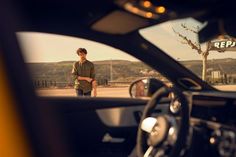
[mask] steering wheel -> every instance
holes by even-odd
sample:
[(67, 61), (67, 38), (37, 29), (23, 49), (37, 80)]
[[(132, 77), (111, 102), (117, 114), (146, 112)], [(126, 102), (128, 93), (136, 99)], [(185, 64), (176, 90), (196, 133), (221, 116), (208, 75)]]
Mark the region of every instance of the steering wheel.
[[(157, 157), (161, 156), (176, 157), (182, 155), (182, 150), (184, 150), (187, 139), (188, 132), (189, 128), (189, 107), (187, 101), (185, 97), (182, 93), (182, 91), (176, 88), (169, 88), (165, 86), (157, 90), (152, 97), (145, 107), (142, 115), (138, 130), (137, 137), (137, 153), (138, 157), (153, 157), (157, 156)], [(156, 106), (162, 98), (170, 93), (174, 93), (175, 97), (174, 101), (178, 101), (179, 107), (178, 114), (174, 113), (170, 111), (156, 117), (150, 117), (153, 113)]]

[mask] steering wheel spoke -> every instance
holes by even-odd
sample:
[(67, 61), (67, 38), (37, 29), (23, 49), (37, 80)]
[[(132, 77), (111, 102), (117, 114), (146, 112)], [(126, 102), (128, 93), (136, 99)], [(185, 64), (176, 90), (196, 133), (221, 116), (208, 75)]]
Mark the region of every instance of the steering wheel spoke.
[(158, 147), (158, 148), (151, 146), (149, 146), (149, 147), (144, 154), (144, 156), (142, 157), (154, 157), (152, 156), (157, 157), (161, 157), (165, 156), (165, 154), (166, 148), (162, 147)]
[(144, 155), (144, 157), (150, 157), (153, 152), (155, 149), (153, 146), (149, 146), (149, 147), (146, 151)]

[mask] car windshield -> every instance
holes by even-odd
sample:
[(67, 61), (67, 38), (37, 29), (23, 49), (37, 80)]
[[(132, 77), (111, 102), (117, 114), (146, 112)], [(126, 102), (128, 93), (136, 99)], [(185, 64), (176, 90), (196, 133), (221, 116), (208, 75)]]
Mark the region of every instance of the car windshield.
[[(39, 96), (76, 96), (76, 93), (74, 89), (79, 88), (82, 83), (73, 78), (74, 74), (81, 73), (82, 70), (76, 70), (83, 65), (74, 64), (81, 59), (76, 52), (80, 46), (87, 49), (88, 54), (86, 54), (88, 61), (93, 63), (94, 67), (94, 73), (97, 84), (96, 91), (92, 96), (103, 97), (130, 97), (129, 92), (129, 86), (133, 81), (149, 77), (153, 77), (159, 79), (168, 84), (170, 84), (168, 80), (155, 70), (146, 64), (134, 57), (129, 55), (123, 51), (104, 44), (80, 38), (56, 34), (52, 34), (39, 32), (18, 32), (17, 35), (23, 54), (24, 59), (26, 64), (29, 68), (33, 83), (35, 87), (36, 91)], [(93, 93), (95, 90), (93, 87)], [(90, 76), (90, 71), (88, 75)]]
[(139, 32), (144, 38), (150, 42), (155, 45), (190, 70), (200, 78), (213, 86), (219, 90), (236, 91), (236, 42), (235, 38), (230, 37), (226, 35), (222, 35), (213, 40), (206, 43), (199, 44), (198, 39), (197, 32), (206, 25), (205, 23), (201, 23), (191, 18), (185, 19), (170, 21), (147, 28), (141, 29)]

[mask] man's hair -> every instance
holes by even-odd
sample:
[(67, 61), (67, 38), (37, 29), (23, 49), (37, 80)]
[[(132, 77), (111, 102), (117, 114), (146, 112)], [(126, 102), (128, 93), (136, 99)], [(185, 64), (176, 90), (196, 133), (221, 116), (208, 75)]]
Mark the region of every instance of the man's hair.
[(87, 50), (84, 48), (80, 48), (76, 51), (79, 56), (79, 53), (82, 53), (87, 54)]

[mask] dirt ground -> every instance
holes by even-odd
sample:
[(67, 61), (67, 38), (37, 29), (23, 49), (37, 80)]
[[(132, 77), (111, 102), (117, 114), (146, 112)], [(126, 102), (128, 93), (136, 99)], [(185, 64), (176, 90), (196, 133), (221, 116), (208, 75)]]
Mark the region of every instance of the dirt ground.
[[(129, 87), (98, 87), (97, 92), (97, 97), (130, 97), (129, 92)], [(37, 92), (38, 95), (43, 96), (69, 96), (71, 97), (76, 96), (75, 93), (74, 89), (38, 89)], [(236, 91), (236, 85), (222, 85), (218, 86), (215, 86), (217, 89), (229, 91)]]

